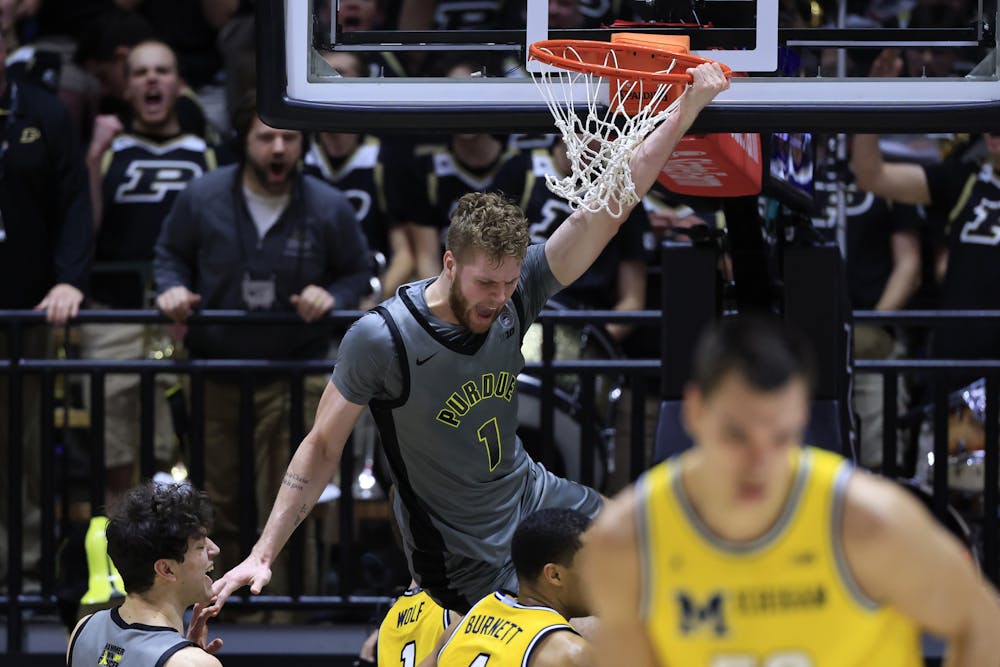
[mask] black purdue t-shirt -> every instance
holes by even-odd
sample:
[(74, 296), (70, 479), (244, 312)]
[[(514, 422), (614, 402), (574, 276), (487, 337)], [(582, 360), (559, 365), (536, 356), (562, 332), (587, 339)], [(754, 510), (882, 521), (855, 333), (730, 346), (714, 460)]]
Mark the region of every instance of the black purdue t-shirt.
[[(201, 137), (189, 133), (166, 137), (153, 137), (134, 133), (118, 135), (102, 159), (102, 183), (103, 217), (97, 237), (96, 261), (101, 262), (152, 262), (154, 247), (163, 222), (170, 210), (177, 195), (192, 180), (217, 167), (214, 149)], [(92, 280), (92, 294), (95, 300), (113, 307), (140, 309), (145, 286), (137, 273), (121, 274), (95, 273)]]
[[(941, 213), (938, 218), (944, 221), (943, 235), (947, 238), (949, 254), (948, 267), (943, 286), (940, 306), (944, 309), (1000, 309), (1000, 179), (1000, 175), (991, 163), (979, 164), (953, 159), (938, 165), (924, 167), (931, 195), (932, 207)], [(995, 357), (1000, 350), (1000, 326), (969, 323), (939, 327), (935, 333), (934, 356), (954, 358)]]

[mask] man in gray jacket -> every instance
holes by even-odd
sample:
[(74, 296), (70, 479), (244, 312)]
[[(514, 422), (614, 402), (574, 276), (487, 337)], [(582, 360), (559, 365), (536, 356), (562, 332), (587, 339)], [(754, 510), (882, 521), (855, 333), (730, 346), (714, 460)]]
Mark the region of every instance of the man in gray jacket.
[[(296, 312), (304, 322), (316, 322), (331, 310), (355, 308), (370, 279), (368, 247), (347, 198), (332, 186), (297, 171), (302, 153), (301, 133), (269, 127), (261, 121), (249, 97), (233, 114), (242, 158), (239, 164), (222, 168), (191, 182), (179, 196), (164, 223), (155, 251), (154, 272), (159, 294), (156, 302), (162, 311), (177, 322), (184, 322), (195, 308)], [(223, 553), (237, 559), (240, 509), (238, 505), (240, 402), (238, 377), (216, 375), (205, 383), (205, 441), (210, 463), (206, 468), (206, 488), (217, 509), (217, 534)], [(325, 358), (331, 354), (332, 328), (297, 324), (257, 326), (226, 324), (222, 325), (192, 325), (185, 340), (193, 357), (245, 359), (294, 359)], [(257, 509), (261, 518), (266, 517), (289, 458), (290, 395), (288, 382), (273, 374), (254, 379), (254, 449)], [(327, 379), (307, 378), (305, 414), (312, 415)]]

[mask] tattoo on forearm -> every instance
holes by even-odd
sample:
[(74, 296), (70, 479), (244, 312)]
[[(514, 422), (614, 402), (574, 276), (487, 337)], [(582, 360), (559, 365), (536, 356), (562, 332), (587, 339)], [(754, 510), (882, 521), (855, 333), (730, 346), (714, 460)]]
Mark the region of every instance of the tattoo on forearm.
[(303, 504), (300, 508), (296, 516), (295, 526), (300, 524), (308, 514), (309, 510), (307, 505)]
[(296, 490), (303, 490), (309, 482), (309, 480), (292, 472), (286, 472), (282, 484), (287, 487)]

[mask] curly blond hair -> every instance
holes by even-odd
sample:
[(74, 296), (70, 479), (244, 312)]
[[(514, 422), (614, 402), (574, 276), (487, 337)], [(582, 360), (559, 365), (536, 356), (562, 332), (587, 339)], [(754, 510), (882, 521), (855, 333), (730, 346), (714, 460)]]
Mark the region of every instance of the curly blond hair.
[(499, 263), (504, 257), (513, 257), (520, 261), (524, 259), (530, 240), (527, 221), (520, 208), (499, 194), (474, 192), (466, 194), (461, 197), (453, 214), (447, 236), (446, 247), (458, 258), (462, 260), (470, 250), (482, 250), (494, 261)]

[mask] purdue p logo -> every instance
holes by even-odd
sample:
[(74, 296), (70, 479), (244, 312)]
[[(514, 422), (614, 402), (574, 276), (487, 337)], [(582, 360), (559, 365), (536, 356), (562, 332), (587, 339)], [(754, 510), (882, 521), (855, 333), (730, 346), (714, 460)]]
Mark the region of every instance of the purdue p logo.
[(189, 181), (202, 175), (203, 171), (200, 165), (192, 162), (175, 160), (133, 160), (124, 173), (128, 180), (116, 188), (115, 201), (120, 203), (161, 202), (169, 192), (183, 190)]
[(107, 643), (98, 662), (98, 665), (103, 666), (115, 666), (119, 664), (124, 655), (124, 649), (121, 648), (110, 643)]
[(691, 596), (684, 592), (677, 592), (677, 600), (679, 608), (680, 627), (681, 633), (687, 635), (696, 632), (703, 626), (708, 626), (715, 636), (720, 637), (725, 636), (728, 631), (726, 624), (724, 612), (724, 598), (721, 592), (711, 594), (705, 604), (701, 605)]

